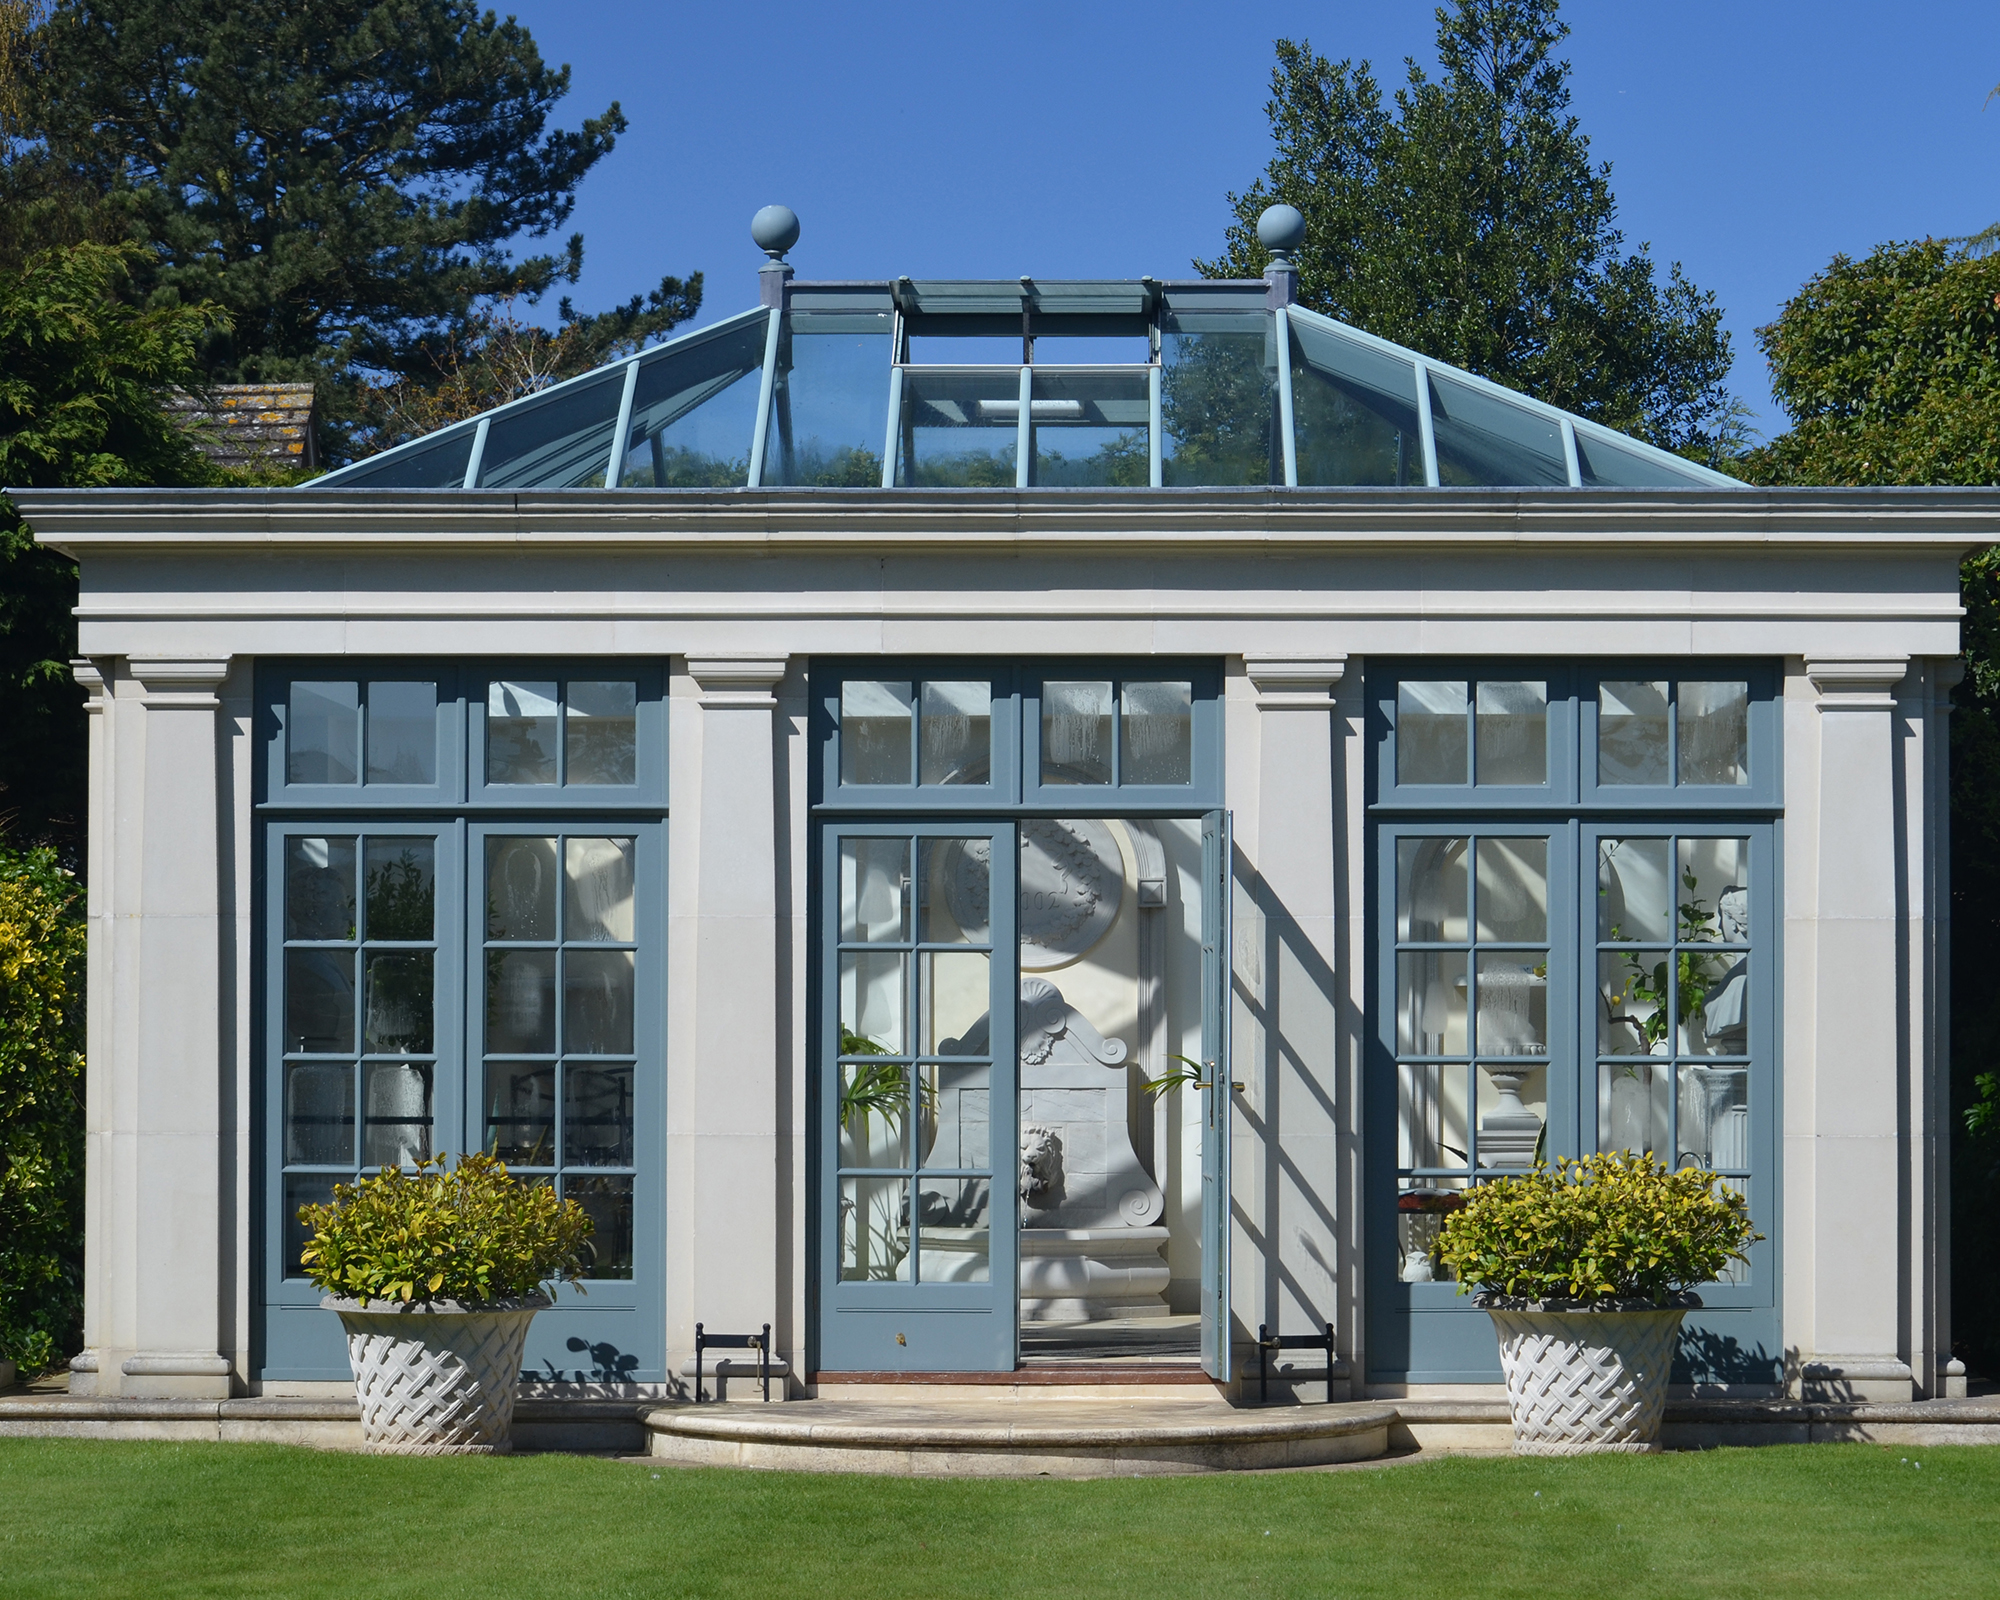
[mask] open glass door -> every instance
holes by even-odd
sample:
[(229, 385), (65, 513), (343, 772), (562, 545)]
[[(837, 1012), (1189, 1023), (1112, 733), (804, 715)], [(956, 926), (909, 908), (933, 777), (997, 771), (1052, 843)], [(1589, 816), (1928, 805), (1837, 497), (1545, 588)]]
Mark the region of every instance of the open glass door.
[(1016, 847), (1013, 823), (829, 823), (822, 829), (823, 932), (819, 1031), (821, 1200), (820, 1371), (1011, 1371), (1016, 1361), (1017, 1236)]
[(1230, 812), (1214, 809), (1202, 818), (1203, 893), (1202, 898), (1202, 1090), (1201, 1173), (1202, 1217), (1200, 1318), (1202, 1368), (1212, 1378), (1223, 1383), (1231, 1379), (1232, 1355), (1229, 1284), (1231, 1114), (1233, 1106), (1229, 1034), (1231, 1008), (1230, 923), (1232, 842)]

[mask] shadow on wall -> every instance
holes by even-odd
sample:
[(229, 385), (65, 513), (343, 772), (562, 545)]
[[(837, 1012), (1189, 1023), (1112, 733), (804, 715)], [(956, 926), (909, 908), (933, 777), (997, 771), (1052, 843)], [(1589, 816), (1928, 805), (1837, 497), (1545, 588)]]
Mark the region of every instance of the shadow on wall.
[(1797, 1376), (1798, 1360), (1796, 1352), (1773, 1353), (1760, 1344), (1747, 1347), (1732, 1336), (1711, 1329), (1684, 1325), (1679, 1336), (1679, 1347), (1670, 1380), (1675, 1385), (1693, 1385), (1699, 1398), (1708, 1390), (1718, 1394), (1725, 1388), (1786, 1385)]

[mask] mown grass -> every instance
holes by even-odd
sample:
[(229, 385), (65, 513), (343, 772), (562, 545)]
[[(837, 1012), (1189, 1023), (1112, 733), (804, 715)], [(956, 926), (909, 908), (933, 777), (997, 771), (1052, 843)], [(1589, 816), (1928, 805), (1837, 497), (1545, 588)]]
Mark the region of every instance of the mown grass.
[(427, 1596), (841, 1596), (1132, 1596), (1587, 1596), (2000, 1595), (2000, 1449), (1814, 1446), (1591, 1460), (1446, 1459), (1356, 1471), (1109, 1481), (940, 1481), (692, 1470), (561, 1456), (417, 1461), (330, 1454), (273, 1446), (0, 1440), (0, 1596)]

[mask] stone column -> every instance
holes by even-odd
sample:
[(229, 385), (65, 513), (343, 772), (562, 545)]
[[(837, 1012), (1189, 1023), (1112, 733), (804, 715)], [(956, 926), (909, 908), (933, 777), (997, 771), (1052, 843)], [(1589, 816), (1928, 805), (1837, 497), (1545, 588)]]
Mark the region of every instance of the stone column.
[(1908, 1400), (1913, 1376), (1902, 1344), (1903, 1246), (1903, 1141), (1908, 1135), (1902, 1014), (1907, 978), (1903, 968), (1895, 691), (1908, 669), (1907, 658), (1805, 661), (1805, 671), (1817, 695), (1818, 763), (1813, 791), (1811, 1093), (1808, 1118), (1787, 1118), (1807, 1139), (1811, 1174), (1810, 1185), (1787, 1184), (1793, 1197), (1810, 1196), (1810, 1262), (1787, 1262), (1811, 1273), (1811, 1331), (1787, 1329), (1788, 1341), (1802, 1345), (1802, 1389), (1808, 1397)]
[(1343, 786), (1334, 694), (1345, 674), (1346, 658), (1251, 657), (1244, 661), (1257, 712), (1257, 770), (1254, 828), (1239, 829), (1239, 846), (1254, 871), (1251, 916), (1238, 918), (1236, 982), (1252, 989), (1256, 1023), (1239, 1033), (1233, 1075), (1246, 1085), (1236, 1107), (1240, 1159), (1233, 1181), (1238, 1204), (1259, 1220), (1262, 1240), (1254, 1285), (1237, 1270), (1238, 1317), (1252, 1331), (1259, 1321), (1287, 1334), (1315, 1331), (1332, 1320), (1347, 1348), (1353, 1348), (1340, 1289), (1339, 1192), (1343, 1174), (1336, 1090), (1341, 1073), (1337, 971), (1340, 909), (1336, 795)]
[(725, 1334), (753, 1331), (770, 1321), (780, 1350), (796, 1349), (796, 1330), (786, 1327), (791, 1284), (780, 1256), (780, 1097), (787, 1085), (788, 998), (780, 947), (781, 917), (777, 863), (779, 840), (776, 691), (787, 670), (788, 657), (691, 657), (676, 696), (670, 833), (670, 1037), (667, 1156), (669, 1215), (668, 1331), (670, 1348), (691, 1359), (695, 1321)]
[(113, 690), (109, 723), (94, 740), (92, 786), (93, 981), (89, 1105), (91, 1307), (88, 1317), (95, 1392), (178, 1398), (226, 1398), (232, 1384), (225, 1337), (223, 1208), (225, 1076), (222, 970), (218, 715), (228, 659), (132, 658)]

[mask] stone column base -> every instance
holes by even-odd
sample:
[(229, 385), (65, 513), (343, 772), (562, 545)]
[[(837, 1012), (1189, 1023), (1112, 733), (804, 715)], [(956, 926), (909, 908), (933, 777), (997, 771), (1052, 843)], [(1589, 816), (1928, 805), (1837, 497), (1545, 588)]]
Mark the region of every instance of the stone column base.
[[(210, 1351), (139, 1351), (124, 1359), (118, 1369), (123, 1378), (118, 1391), (127, 1396), (184, 1399), (228, 1399), (232, 1394), (231, 1367), (227, 1358)], [(98, 1380), (101, 1387), (104, 1375), (100, 1369)]]
[(1801, 1400), (1824, 1402), (1910, 1402), (1914, 1397), (1914, 1373), (1907, 1363), (1892, 1355), (1817, 1355), (1804, 1361), (1799, 1380)]

